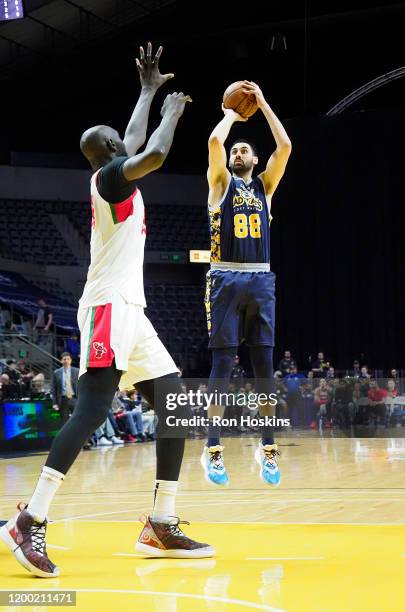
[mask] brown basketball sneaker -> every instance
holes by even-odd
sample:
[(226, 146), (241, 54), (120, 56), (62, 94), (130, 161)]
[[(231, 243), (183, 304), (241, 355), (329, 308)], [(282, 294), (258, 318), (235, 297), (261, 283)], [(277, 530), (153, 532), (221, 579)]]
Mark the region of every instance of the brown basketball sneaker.
[(197, 542), (187, 537), (179, 527), (180, 524), (191, 524), (186, 521), (182, 521), (177, 517), (173, 517), (170, 523), (165, 523), (152, 520), (149, 516), (142, 520), (144, 526), (136, 545), (136, 550), (152, 557), (177, 558), (200, 558), (211, 557), (215, 555), (215, 549), (208, 544)]
[(59, 568), (54, 565), (47, 556), (45, 538), (46, 534), (47, 520), (39, 523), (26, 509), (28, 505), (21, 503), (16, 507), (19, 511), (16, 516), (8, 521), (0, 530), (0, 537), (11, 550), (17, 561), (29, 571), (33, 574), (39, 577), (45, 578), (58, 576), (60, 572)]

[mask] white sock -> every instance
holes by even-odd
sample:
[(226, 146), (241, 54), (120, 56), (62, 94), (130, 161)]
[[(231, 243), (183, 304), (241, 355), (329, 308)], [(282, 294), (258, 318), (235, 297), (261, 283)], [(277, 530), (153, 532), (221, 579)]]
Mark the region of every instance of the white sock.
[(35, 490), (27, 508), (28, 512), (39, 522), (43, 522), (47, 516), (54, 496), (62, 482), (65, 475), (44, 465)]
[(155, 480), (155, 494), (154, 505), (151, 519), (160, 522), (170, 522), (175, 515), (175, 503), (178, 484), (178, 481)]

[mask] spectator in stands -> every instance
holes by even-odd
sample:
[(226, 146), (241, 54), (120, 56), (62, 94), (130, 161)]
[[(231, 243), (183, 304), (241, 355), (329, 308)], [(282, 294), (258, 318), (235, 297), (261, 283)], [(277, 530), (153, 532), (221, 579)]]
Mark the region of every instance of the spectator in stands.
[(72, 366), (72, 359), (69, 353), (65, 352), (61, 354), (62, 366), (53, 372), (52, 383), (52, 395), (54, 408), (60, 411), (63, 424), (67, 421), (75, 406), (77, 397), (77, 392), (79, 373), (79, 369)]
[(396, 388), (398, 389), (398, 393), (401, 394), (402, 392), (402, 388), (400, 376), (398, 370), (394, 368), (393, 368), (389, 370), (388, 378), (394, 380), (395, 382)]
[(330, 410), (331, 394), (330, 389), (325, 378), (321, 378), (319, 386), (314, 390), (314, 403), (318, 410), (317, 416), (319, 420), (320, 416), (325, 416), (330, 422)]
[(358, 360), (354, 360), (352, 369), (349, 373), (349, 375), (353, 378), (359, 378), (361, 374), (360, 366), (360, 362)]
[(104, 446), (121, 445), (125, 442), (115, 435), (115, 431), (113, 427), (108, 418), (107, 418), (105, 422), (95, 431), (95, 435), (96, 441), (97, 446)]
[(368, 371), (368, 367), (367, 365), (363, 365), (360, 372), (359, 379), (360, 380), (364, 382), (366, 382), (370, 381), (371, 377), (371, 376)]
[(326, 372), (326, 379), (335, 379), (335, 370), (333, 366), (329, 366)]
[(307, 374), (307, 383), (310, 384), (312, 389), (314, 389), (315, 384), (315, 380), (314, 373), (311, 369)]
[(283, 376), (284, 376), (289, 373), (292, 366), (297, 366), (295, 359), (294, 360), (292, 356), (290, 350), (286, 350), (285, 352), (284, 350), (284, 355), (283, 359), (281, 359), (278, 365), (278, 369), (281, 371)]
[(392, 378), (391, 378), (387, 380), (387, 386), (388, 396), (392, 398), (396, 397), (399, 395), (399, 391), (398, 384), (396, 380)]
[(325, 359), (324, 352), (320, 351), (319, 353), (318, 351), (317, 359), (312, 362), (311, 367), (311, 368), (314, 373), (315, 377), (322, 377), (329, 364), (328, 363)]
[(400, 423), (402, 420), (402, 407), (395, 403), (395, 398), (397, 398), (399, 394), (399, 390), (397, 384), (395, 380), (391, 378), (387, 380), (387, 395), (385, 399), (386, 408), (387, 412), (387, 421), (394, 425), (399, 419)]
[(30, 395), (32, 378), (34, 378), (34, 373), (30, 365), (26, 363), (24, 359), (20, 359), (17, 363), (17, 369), (21, 376), (21, 380), (22, 392), (24, 397)]
[(118, 389), (112, 401), (112, 412), (117, 422), (118, 428), (126, 432), (125, 437), (125, 441), (130, 442), (142, 442), (142, 440), (138, 438), (138, 429), (134, 417), (131, 412), (127, 411), (122, 400), (123, 395)]
[(37, 302), (39, 308), (37, 313), (37, 317), (34, 325), (34, 329), (37, 333), (38, 342), (42, 334), (50, 331), (53, 323), (53, 315), (51, 311), (44, 298), (39, 298)]
[(155, 416), (154, 411), (148, 406), (146, 402), (143, 402), (141, 394), (134, 388), (127, 392), (129, 407), (136, 420), (137, 426), (139, 431), (138, 435), (141, 439), (141, 441), (150, 440), (154, 440), (154, 436), (155, 426), (154, 428)]
[(274, 376), (275, 382), (275, 392), (277, 396), (276, 416), (279, 418), (286, 418), (288, 415), (287, 392), (287, 388), (283, 380), (281, 371), (276, 371)]
[(333, 410), (333, 418), (341, 428), (347, 429), (350, 425), (352, 421), (352, 414), (350, 410), (350, 406), (352, 398), (352, 395), (350, 383), (347, 383), (345, 379), (340, 379), (334, 393)]
[(43, 373), (37, 373), (33, 378), (31, 382), (30, 399), (35, 400), (46, 399), (50, 397), (50, 393), (45, 390), (45, 377)]
[(303, 374), (297, 372), (297, 365), (292, 365), (289, 373), (284, 377), (284, 381), (288, 392), (298, 392), (302, 381), (305, 378)]
[(234, 362), (234, 366), (231, 373), (231, 378), (234, 379), (235, 384), (239, 385), (239, 386), (243, 384), (246, 373), (244, 369), (240, 364), (239, 356), (237, 355), (236, 354)]
[(17, 363), (15, 359), (8, 359), (6, 362), (6, 367), (4, 373), (8, 375), (9, 379), (10, 391), (13, 397), (18, 398), (23, 397), (22, 388), (22, 378), (20, 373), (17, 368)]
[(16, 399), (13, 395), (13, 389), (10, 384), (10, 380), (8, 375), (4, 373), (0, 375), (0, 383), (1, 401), (12, 399)]
[(291, 421), (293, 425), (301, 424), (301, 394), (300, 387), (305, 377), (302, 373), (298, 373), (296, 365), (292, 365), (288, 374), (284, 378), (284, 382), (287, 389), (287, 403), (291, 417)]
[(77, 332), (73, 331), (70, 337), (66, 340), (65, 347), (65, 352), (67, 352), (71, 355), (72, 359), (72, 363), (75, 367), (79, 365), (80, 355), (80, 344)]
[(136, 441), (141, 442), (145, 442), (145, 437), (143, 429), (143, 423), (141, 405), (141, 399), (137, 392), (133, 393), (133, 388), (124, 392), (120, 392), (118, 395), (119, 400), (125, 411), (132, 419), (136, 429)]
[(387, 412), (385, 404), (385, 399), (388, 395), (388, 391), (379, 387), (377, 380), (371, 380), (368, 392), (368, 396), (371, 416), (373, 415), (376, 424), (387, 424), (386, 418)]

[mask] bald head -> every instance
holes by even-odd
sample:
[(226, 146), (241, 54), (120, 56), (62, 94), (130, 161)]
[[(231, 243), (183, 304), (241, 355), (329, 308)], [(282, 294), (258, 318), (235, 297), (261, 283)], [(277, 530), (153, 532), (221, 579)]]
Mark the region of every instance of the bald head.
[(99, 125), (88, 129), (81, 135), (80, 146), (82, 152), (89, 162), (94, 170), (98, 169), (113, 159), (114, 157), (127, 154), (124, 144), (116, 130), (108, 126)]

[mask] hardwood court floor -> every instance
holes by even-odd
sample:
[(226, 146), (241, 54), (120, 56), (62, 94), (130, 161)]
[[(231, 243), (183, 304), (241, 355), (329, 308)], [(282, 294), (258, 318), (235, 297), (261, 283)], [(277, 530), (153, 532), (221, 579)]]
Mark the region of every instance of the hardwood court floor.
[[(61, 577), (45, 581), (33, 578), (19, 566), (0, 542), (0, 589), (68, 589), (77, 591), (77, 611), (136, 610), (143, 612), (229, 612), (252, 609), (297, 612), (398, 612), (405, 609), (405, 441), (392, 439), (363, 439), (287, 437), (281, 440), (283, 484), (277, 489), (270, 489), (260, 482), (253, 455), (257, 440), (247, 438), (223, 440), (232, 484), (227, 489), (216, 489), (205, 483), (199, 463), (201, 441), (188, 441), (177, 506), (179, 516), (192, 522), (186, 533), (216, 546), (217, 557), (204, 560), (146, 560), (134, 552), (134, 546), (140, 527), (136, 517), (149, 510), (152, 499), (151, 488), (154, 476), (154, 447), (150, 444), (83, 452), (56, 497), (52, 508), (48, 539), (50, 556), (62, 569)], [(1, 519), (7, 519), (13, 512), (17, 501), (29, 498), (45, 455), (37, 455), (0, 461)], [(30, 608), (38, 612), (46, 608)]]

